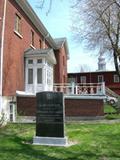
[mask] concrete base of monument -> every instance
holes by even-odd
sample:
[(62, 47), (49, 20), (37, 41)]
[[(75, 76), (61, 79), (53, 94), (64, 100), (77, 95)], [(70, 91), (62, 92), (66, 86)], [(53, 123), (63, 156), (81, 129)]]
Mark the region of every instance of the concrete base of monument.
[(40, 137), (36, 136), (34, 137), (33, 138), (33, 145), (42, 145), (57, 146), (67, 146), (68, 144), (68, 138), (66, 137), (60, 137), (62, 138), (54, 137)]

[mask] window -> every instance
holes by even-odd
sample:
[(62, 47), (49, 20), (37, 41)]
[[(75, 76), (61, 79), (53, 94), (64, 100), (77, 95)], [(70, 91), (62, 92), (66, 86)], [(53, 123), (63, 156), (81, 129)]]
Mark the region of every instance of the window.
[(31, 58), (29, 61), (28, 59), (28, 64), (33, 64), (33, 60)]
[(21, 33), (21, 17), (16, 14), (15, 17), (15, 31), (19, 33), (20, 35)]
[(33, 84), (33, 70), (34, 69), (30, 68), (28, 70), (28, 84)]
[(40, 64), (42, 63), (42, 59), (37, 59), (37, 63)]
[(34, 33), (31, 29), (31, 45), (34, 46)]
[(39, 47), (42, 48), (42, 40), (40, 38), (39, 43)]
[(47, 84), (50, 85), (52, 84), (52, 74), (50, 70), (47, 70)]
[(13, 106), (14, 105), (10, 104), (10, 113), (13, 113)]
[(63, 55), (63, 66), (65, 66), (65, 57)]
[(63, 82), (66, 83), (66, 76), (64, 74), (63, 78)]
[(100, 83), (104, 81), (104, 79), (103, 75), (98, 75), (98, 83)]
[(69, 79), (68, 77), (68, 82), (71, 83), (73, 82), (76, 83), (76, 78), (72, 77), (70, 77)]
[(114, 83), (118, 83), (119, 81), (119, 76), (118, 75), (114, 75)]
[(38, 68), (37, 71), (37, 83), (40, 84), (42, 83), (42, 68)]
[(82, 83), (86, 83), (86, 76), (81, 76), (80, 79), (81, 84)]
[(11, 122), (15, 121), (15, 110), (14, 105), (11, 101), (10, 103), (9, 114), (9, 119)]

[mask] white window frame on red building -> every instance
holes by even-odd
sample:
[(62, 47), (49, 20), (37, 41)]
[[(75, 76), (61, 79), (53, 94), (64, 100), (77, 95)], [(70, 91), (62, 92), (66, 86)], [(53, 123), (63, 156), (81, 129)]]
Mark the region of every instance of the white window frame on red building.
[(119, 77), (116, 73), (116, 75), (114, 75), (114, 83), (119, 83), (120, 81)]
[(81, 76), (80, 79), (80, 83), (86, 83), (86, 76)]
[(104, 76), (102, 75), (98, 75), (98, 83), (104, 82)]

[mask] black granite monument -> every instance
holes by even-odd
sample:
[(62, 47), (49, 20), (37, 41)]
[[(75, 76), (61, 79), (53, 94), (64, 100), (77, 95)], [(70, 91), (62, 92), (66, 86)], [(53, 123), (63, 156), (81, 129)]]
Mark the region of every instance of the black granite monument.
[(64, 138), (64, 108), (63, 97), (63, 93), (61, 92), (39, 92), (41, 93), (37, 93), (37, 105), (36, 122), (36, 136), (39, 137), (49, 137)]

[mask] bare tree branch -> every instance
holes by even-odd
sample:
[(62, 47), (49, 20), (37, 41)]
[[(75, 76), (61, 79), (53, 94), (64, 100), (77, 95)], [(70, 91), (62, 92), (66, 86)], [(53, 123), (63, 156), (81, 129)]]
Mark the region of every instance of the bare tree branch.
[(74, 4), (72, 8), (74, 15), (73, 19), (72, 31), (74, 39), (79, 43), (79, 41), (83, 41), (83, 42), (87, 48), (91, 49), (100, 48), (104, 48), (102, 49), (103, 53), (110, 53), (110, 55), (113, 55), (116, 70), (120, 76), (120, 70), (118, 61), (120, 54), (120, 0), (75, 0), (75, 6)]

